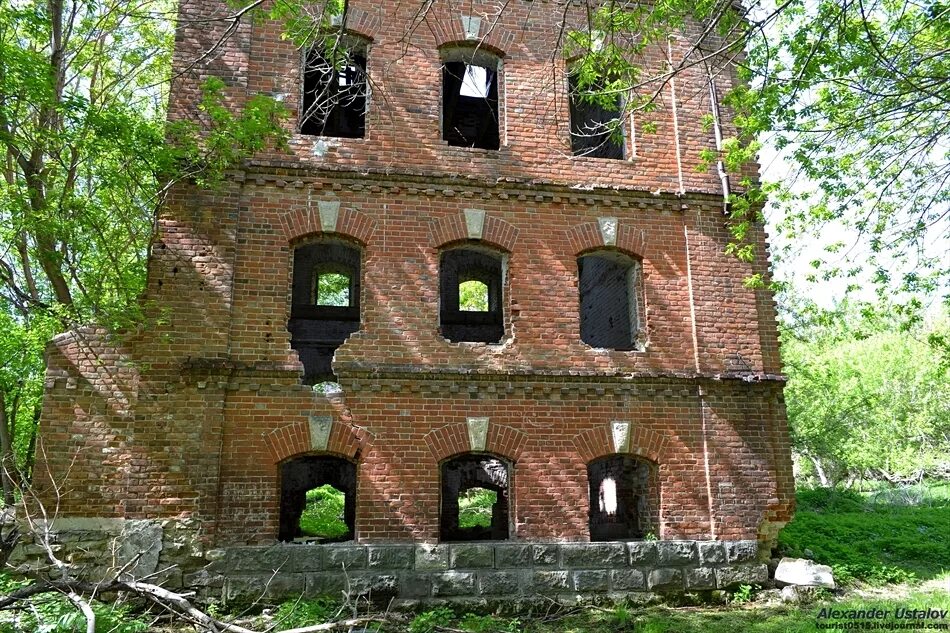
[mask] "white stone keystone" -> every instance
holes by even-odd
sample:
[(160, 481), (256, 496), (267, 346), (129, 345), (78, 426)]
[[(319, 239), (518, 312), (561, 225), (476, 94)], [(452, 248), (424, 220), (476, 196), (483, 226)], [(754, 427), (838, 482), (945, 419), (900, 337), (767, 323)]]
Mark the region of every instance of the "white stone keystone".
[(486, 214), (485, 210), (475, 209), (465, 209), (464, 212), (468, 237), (472, 239), (482, 239)]
[(610, 246), (616, 245), (618, 224), (618, 219), (615, 217), (602, 217), (597, 219), (599, 224), (604, 244)]
[(309, 418), (309, 423), (311, 443), (311, 449), (316, 450), (324, 451), (327, 450), (329, 437), (332, 429), (333, 420), (331, 416), (319, 416), (311, 415)]
[(487, 443), (487, 435), (489, 422), (489, 418), (485, 417), (471, 417), (467, 419), (468, 432), (470, 443), (470, 450), (477, 451), (485, 451)]
[(621, 421), (613, 421), (611, 425), (612, 436), (615, 452), (622, 453), (629, 451), (630, 431), (630, 423)]
[(322, 200), (317, 202), (321, 223), (321, 227), (324, 232), (336, 232), (340, 205), (340, 201), (324, 201)]

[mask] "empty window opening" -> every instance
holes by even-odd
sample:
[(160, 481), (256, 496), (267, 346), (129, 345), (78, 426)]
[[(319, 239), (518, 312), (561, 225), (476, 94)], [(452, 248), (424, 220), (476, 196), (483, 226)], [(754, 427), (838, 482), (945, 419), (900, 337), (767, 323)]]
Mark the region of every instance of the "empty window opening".
[(331, 272), (318, 272), (316, 275), (315, 300), (315, 304), (319, 306), (325, 306), (348, 307), (350, 304), (350, 289), (351, 281), (348, 275), (343, 273)]
[(310, 135), (347, 138), (363, 138), (365, 133), (365, 118), (367, 102), (367, 86), (365, 44), (353, 42), (353, 47), (339, 46), (337, 38), (332, 38), (326, 42), (314, 47), (307, 54), (305, 58), (303, 99), (302, 100), (301, 133)]
[(619, 253), (599, 253), (583, 256), (578, 259), (580, 302), (581, 340), (594, 347), (622, 350), (640, 349), (642, 345), (642, 331), (640, 263)]
[(460, 311), (474, 312), (488, 312), (489, 308), (489, 289), (487, 284), (481, 281), (475, 280), (470, 280), (459, 283), (459, 307)]
[(569, 81), (570, 122), (572, 151), (574, 155), (597, 158), (624, 159), (624, 143), (620, 116), (622, 112), (621, 95), (597, 94), (603, 87), (602, 81), (582, 89), (577, 74), (570, 74)]
[(278, 538), (282, 541), (305, 540), (324, 542), (351, 540), (354, 536), (355, 518), (356, 468), (355, 464), (341, 458), (324, 456), (303, 456), (281, 464), (281, 499), (279, 533)]
[(473, 342), (498, 343), (504, 335), (503, 308), (502, 296), (503, 290), (503, 257), (499, 253), (468, 247), (461, 247), (442, 252), (440, 259), (440, 323), (442, 335), (453, 342)]
[(291, 346), (297, 352), (304, 367), (304, 384), (312, 385), (335, 380), (331, 365), (335, 351), (360, 325), (359, 289), (360, 283), (360, 250), (341, 241), (323, 240), (298, 246), (294, 251), (291, 316), (287, 326), (291, 336)]
[(477, 527), (486, 528), (491, 527), (493, 509), (499, 497), (497, 491), (477, 487), (473, 487), (459, 494), (459, 527), (464, 529)]
[(502, 540), (509, 538), (509, 466), (500, 459), (482, 455), (464, 455), (444, 462), (441, 467), (442, 485), (442, 496), (440, 518), (440, 537), (442, 541)]
[(450, 146), (471, 147), (493, 150), (498, 150), (500, 145), (499, 126), (499, 100), (497, 71), (485, 66), (459, 61), (445, 61), (443, 67), (443, 101), (442, 124), (443, 138)]
[(618, 540), (633, 538), (642, 538), (651, 533), (656, 533), (656, 509), (658, 502), (658, 494), (656, 470), (649, 462), (626, 456), (615, 455), (592, 462), (588, 467), (590, 498), (589, 527), (591, 541)]

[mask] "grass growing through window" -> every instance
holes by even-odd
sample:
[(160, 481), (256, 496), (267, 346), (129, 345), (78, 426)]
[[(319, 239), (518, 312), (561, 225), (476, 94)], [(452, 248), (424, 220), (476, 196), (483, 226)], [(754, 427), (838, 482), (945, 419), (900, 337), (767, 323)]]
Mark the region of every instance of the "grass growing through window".
[(302, 534), (306, 536), (330, 539), (336, 539), (347, 535), (349, 531), (343, 519), (345, 494), (328, 484), (311, 490), (306, 493), (307, 503), (299, 521)]
[(492, 507), (497, 500), (497, 492), (477, 487), (464, 490), (459, 497), (459, 528), (490, 527), (492, 518)]

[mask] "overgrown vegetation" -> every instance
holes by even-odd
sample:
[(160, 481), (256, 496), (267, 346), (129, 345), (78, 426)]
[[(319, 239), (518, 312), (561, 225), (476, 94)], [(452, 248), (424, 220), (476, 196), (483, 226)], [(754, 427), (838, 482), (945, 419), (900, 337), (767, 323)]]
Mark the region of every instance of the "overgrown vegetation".
[(459, 496), (459, 527), (463, 528), (482, 527), (491, 527), (492, 509), (497, 500), (497, 492), (490, 490), (476, 487), (463, 491)]
[(950, 483), (945, 482), (934, 485), (920, 485), (912, 488), (878, 489), (862, 493), (854, 490), (830, 489), (805, 489), (797, 497), (799, 505), (795, 518), (780, 534), (779, 541), (784, 553), (791, 556), (809, 558), (832, 567), (838, 583), (849, 583), (858, 580), (875, 585), (931, 579), (950, 572)]
[(327, 484), (311, 490), (306, 493), (307, 503), (300, 519), (300, 527), (302, 535), (327, 539), (337, 539), (347, 535), (349, 530), (343, 519), (345, 497), (344, 493)]

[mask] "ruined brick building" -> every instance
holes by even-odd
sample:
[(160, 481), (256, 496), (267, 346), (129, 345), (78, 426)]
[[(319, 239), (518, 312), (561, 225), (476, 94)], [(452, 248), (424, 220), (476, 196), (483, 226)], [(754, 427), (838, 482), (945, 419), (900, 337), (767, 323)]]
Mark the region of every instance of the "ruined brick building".
[[(747, 265), (724, 253), (730, 237), (723, 211), (725, 179), (697, 168), (701, 150), (716, 147), (716, 133), (732, 134), (730, 114), (714, 102), (736, 82), (734, 72), (693, 64), (657, 88), (657, 109), (628, 116), (613, 136), (597, 126), (612, 115), (579, 99), (558, 39), (571, 12), (548, 0), (496, 4), (436, 2), (423, 12), (415, 3), (352, 1), (338, 19), (344, 62), (321, 66), (323, 48), (299, 49), (276, 22), (195, 19), (229, 15), (224, 2), (189, 0), (181, 7), (169, 117), (193, 117), (204, 78), (221, 77), (231, 108), (262, 92), (283, 101), (291, 113), (289, 149), (262, 152), (215, 190), (180, 184), (162, 211), (149, 259), (146, 325), (120, 337), (89, 329), (61, 335), (50, 346), (38, 477), (59, 480), (61, 529), (115, 536), (139, 534), (141, 571), (177, 564), (167, 581), (238, 594), (277, 568), (270, 592), (338, 590), (341, 565), (366, 588), (406, 597), (715, 588), (762, 575), (755, 542), (769, 542), (792, 514), (793, 486), (772, 295), (742, 284), (750, 274), (767, 274), (765, 234), (754, 228), (756, 259)], [(297, 543), (306, 491), (327, 483), (344, 492), (346, 534), (338, 544)], [(459, 495), (476, 486), (496, 493), (489, 527), (466, 528), (459, 525)], [(643, 56), (653, 69), (683, 57), (704, 30), (695, 24)], [(473, 308), (459, 298), (463, 285), (479, 299)]]

